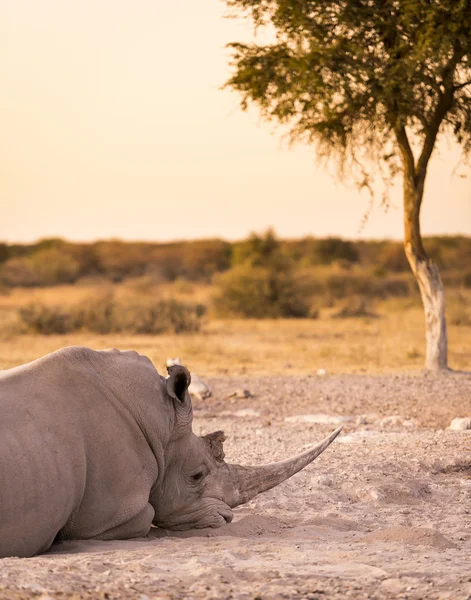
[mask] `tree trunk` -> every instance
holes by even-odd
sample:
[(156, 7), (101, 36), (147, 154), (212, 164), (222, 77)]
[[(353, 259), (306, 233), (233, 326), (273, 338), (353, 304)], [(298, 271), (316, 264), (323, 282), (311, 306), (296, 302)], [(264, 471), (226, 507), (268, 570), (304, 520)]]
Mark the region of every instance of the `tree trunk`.
[(447, 331), (445, 313), (445, 294), (438, 268), (427, 256), (423, 247), (420, 229), (420, 210), (423, 193), (425, 175), (419, 181), (414, 177), (410, 177), (406, 174), (404, 180), (404, 223), (405, 229), (404, 248), (410, 266), (419, 286), (425, 313), (426, 358), (425, 363), (425, 369), (435, 371), (448, 368), (447, 361)]

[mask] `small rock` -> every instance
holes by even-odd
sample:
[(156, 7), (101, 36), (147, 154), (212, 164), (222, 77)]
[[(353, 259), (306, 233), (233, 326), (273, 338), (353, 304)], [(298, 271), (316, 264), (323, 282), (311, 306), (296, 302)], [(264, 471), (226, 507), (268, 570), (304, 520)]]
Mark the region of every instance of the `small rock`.
[(318, 484), (322, 485), (329, 486), (329, 487), (333, 485), (333, 479), (331, 476), (324, 474), (322, 475), (318, 475), (317, 480)]
[(191, 381), (190, 385), (188, 389), (190, 394), (195, 396), (202, 400), (207, 398), (211, 396), (211, 391), (208, 385), (204, 382), (195, 374), (191, 372)]
[(394, 426), (402, 425), (403, 421), (402, 417), (398, 415), (392, 415), (383, 418), (379, 421), (378, 425), (381, 427)]
[(241, 399), (248, 398), (252, 397), (252, 396), (251, 392), (247, 389), (238, 389), (228, 395), (228, 398), (237, 398)]
[(464, 418), (456, 418), (452, 420), (448, 429), (452, 430), (457, 431), (471, 430), (471, 417), (468, 417)]
[(319, 368), (316, 372), (317, 375), (319, 376), (323, 376), (327, 375), (327, 370), (323, 368)]
[(377, 419), (377, 415), (373, 413), (369, 413), (371, 414), (366, 414), (358, 415), (356, 419), (356, 425), (366, 425), (375, 423)]

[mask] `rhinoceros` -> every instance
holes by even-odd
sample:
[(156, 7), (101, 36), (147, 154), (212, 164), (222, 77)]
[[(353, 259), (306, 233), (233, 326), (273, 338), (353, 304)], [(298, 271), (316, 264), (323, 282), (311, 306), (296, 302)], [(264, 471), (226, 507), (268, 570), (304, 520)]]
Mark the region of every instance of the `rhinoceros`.
[(259, 467), (246, 467), (225, 463), (223, 448), (224, 435), (221, 430), (199, 438), (192, 430), (192, 406), (189, 394), (190, 374), (186, 368), (178, 365), (170, 367), (168, 377), (160, 376), (150, 359), (133, 351), (97, 351), (78, 346), (61, 349), (25, 365), (0, 372), (0, 557), (12, 556), (29, 557), (46, 551), (55, 541), (77, 539), (113, 540), (147, 536), (152, 525), (175, 530), (220, 526), (232, 520), (232, 508), (279, 484), (305, 467), (330, 445), (340, 432), (340, 428), (314, 447), (291, 459)]

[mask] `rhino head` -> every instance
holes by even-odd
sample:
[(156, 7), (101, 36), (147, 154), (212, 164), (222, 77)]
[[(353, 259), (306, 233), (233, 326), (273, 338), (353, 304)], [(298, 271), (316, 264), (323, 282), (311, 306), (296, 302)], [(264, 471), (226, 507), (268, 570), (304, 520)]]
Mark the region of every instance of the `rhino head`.
[(167, 393), (174, 406), (175, 416), (173, 431), (165, 452), (165, 463), (163, 472), (152, 489), (150, 501), (155, 511), (153, 524), (163, 528), (178, 530), (209, 527), (218, 527), (232, 520), (232, 508), (247, 502), (257, 495), (278, 485), (308, 465), (328, 447), (341, 431), (340, 427), (315, 447), (287, 460), (257, 467), (228, 464), (224, 460), (223, 444), (225, 437), (221, 430), (199, 438), (192, 431), (192, 408), (188, 388), (191, 380), (189, 371), (184, 366), (176, 365), (169, 368), (169, 376), (166, 381)]

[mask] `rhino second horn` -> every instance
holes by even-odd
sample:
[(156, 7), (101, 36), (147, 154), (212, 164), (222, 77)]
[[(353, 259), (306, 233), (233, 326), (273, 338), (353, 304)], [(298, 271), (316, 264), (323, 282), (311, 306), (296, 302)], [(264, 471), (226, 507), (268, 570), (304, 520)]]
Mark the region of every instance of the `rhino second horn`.
[(308, 465), (316, 458), (332, 443), (342, 430), (341, 426), (313, 448), (286, 460), (257, 467), (251, 466), (247, 467), (236, 465), (228, 465), (233, 485), (233, 497), (227, 500), (227, 504), (232, 508), (245, 503), (261, 493), (267, 491), (281, 483), (303, 469)]

